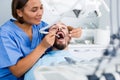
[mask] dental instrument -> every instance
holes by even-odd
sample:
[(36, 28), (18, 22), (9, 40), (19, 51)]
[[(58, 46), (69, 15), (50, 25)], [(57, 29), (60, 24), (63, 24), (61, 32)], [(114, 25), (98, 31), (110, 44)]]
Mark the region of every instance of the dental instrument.
[[(48, 34), (50, 32), (44, 31), (39, 32), (43, 34)], [(61, 37), (57, 34), (54, 35), (58, 38), (59, 38)]]

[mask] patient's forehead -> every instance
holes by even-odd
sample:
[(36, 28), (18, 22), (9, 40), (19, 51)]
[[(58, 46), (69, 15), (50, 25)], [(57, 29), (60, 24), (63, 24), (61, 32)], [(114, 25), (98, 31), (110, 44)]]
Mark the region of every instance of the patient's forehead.
[(67, 28), (67, 26), (63, 23), (57, 23), (55, 24), (49, 28), (54, 28), (57, 27), (55, 28), (63, 27)]

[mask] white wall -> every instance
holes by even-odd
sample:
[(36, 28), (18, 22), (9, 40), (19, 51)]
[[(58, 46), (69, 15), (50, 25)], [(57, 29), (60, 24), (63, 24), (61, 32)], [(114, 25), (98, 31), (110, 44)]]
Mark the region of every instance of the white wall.
[(11, 14), (11, 0), (2, 0), (0, 3), (0, 24), (1, 26), (4, 22), (12, 17)]

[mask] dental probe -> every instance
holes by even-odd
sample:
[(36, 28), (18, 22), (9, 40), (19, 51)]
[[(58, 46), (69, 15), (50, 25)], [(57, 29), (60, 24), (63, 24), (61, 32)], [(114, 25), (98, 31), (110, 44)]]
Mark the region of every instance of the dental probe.
[[(43, 31), (39, 32), (43, 34), (48, 34), (50, 32)], [(57, 34), (54, 35), (59, 38), (60, 36)]]

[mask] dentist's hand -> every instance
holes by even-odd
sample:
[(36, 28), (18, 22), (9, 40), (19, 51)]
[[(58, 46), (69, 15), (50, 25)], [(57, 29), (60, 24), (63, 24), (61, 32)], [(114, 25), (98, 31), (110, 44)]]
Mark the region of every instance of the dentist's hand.
[(54, 44), (56, 31), (54, 30), (53, 30), (49, 32), (43, 39), (41, 43), (42, 46), (46, 48), (48, 48), (52, 46)]

